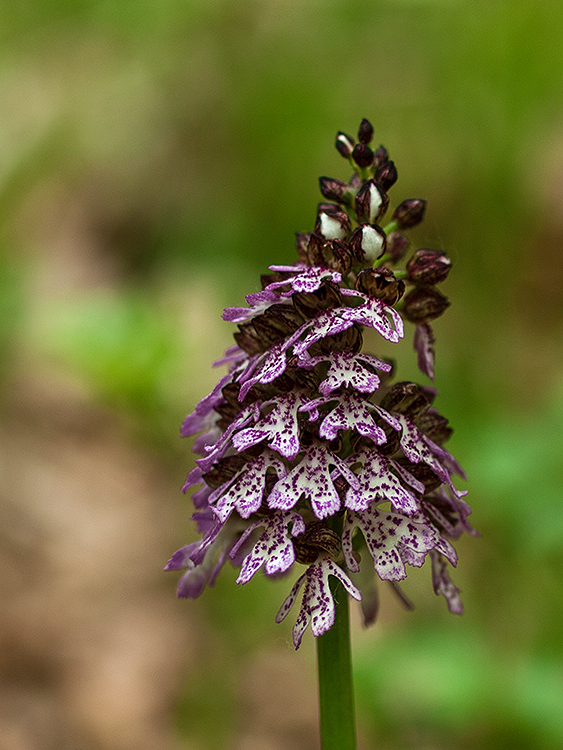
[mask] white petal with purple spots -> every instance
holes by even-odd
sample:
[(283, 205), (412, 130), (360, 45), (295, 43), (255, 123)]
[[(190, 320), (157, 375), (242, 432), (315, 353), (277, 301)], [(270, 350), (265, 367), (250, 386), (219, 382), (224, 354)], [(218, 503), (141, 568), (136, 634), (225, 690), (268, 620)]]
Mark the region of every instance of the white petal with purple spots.
[(288, 614), (294, 603), (300, 588), (305, 584), (300, 612), (293, 629), (293, 640), (295, 648), (298, 649), (307, 626), (311, 623), (311, 630), (315, 638), (328, 631), (334, 623), (335, 615), (335, 606), (328, 579), (332, 575), (340, 580), (348, 594), (360, 602), (362, 598), (361, 593), (352, 583), (346, 574), (330, 559), (323, 558), (309, 566), (305, 573), (296, 581), (289, 595), (282, 605), (276, 617), (276, 622), (281, 622)]
[[(305, 529), (305, 524), (301, 516), (295, 512), (276, 511), (269, 516), (260, 519), (251, 524), (245, 531), (231, 552), (231, 558), (235, 556), (238, 550), (254, 530), (262, 526), (266, 527), (250, 553), (245, 558), (239, 575), (236, 582), (240, 584), (247, 583), (261, 567), (265, 565), (265, 572), (269, 575), (286, 571), (295, 562), (295, 554), (291, 538), (303, 533)], [(292, 528), (290, 533), (288, 528), (291, 523)]]
[(235, 508), (242, 518), (247, 518), (254, 512), (258, 510), (261, 504), (265, 487), (267, 470), (271, 467), (279, 478), (284, 477), (287, 471), (285, 465), (274, 452), (266, 449), (263, 453), (249, 461), (235, 476), (215, 491), (209, 499), (210, 504), (215, 503), (214, 511), (219, 519), (224, 521)]
[(372, 503), (391, 502), (396, 509), (410, 516), (419, 510), (419, 504), (417, 498), (401, 484), (400, 479), (390, 470), (396, 466), (394, 462), (376, 451), (370, 451), (364, 450), (348, 458), (347, 463), (351, 466), (359, 462), (363, 466), (357, 475), (358, 487), (350, 486), (346, 494), (345, 504), (350, 510), (363, 511)]
[(287, 476), (276, 483), (267, 499), (269, 507), (288, 510), (294, 507), (302, 496), (309, 497), (312, 508), (317, 518), (322, 519), (335, 513), (340, 509), (341, 501), (332, 479), (339, 474), (343, 476), (345, 480), (353, 486), (358, 486), (358, 480), (355, 475), (341, 459), (332, 453), (324, 445), (313, 445), (306, 450), (299, 464), (292, 469)]
[(406, 576), (405, 564), (421, 567), (428, 552), (436, 546), (439, 540), (438, 532), (421, 513), (408, 517), (378, 508), (372, 504), (366, 511), (357, 513), (349, 512), (346, 517), (342, 539), (342, 548), (346, 563), (351, 571), (359, 571), (359, 566), (353, 554), (352, 539), (355, 528), (360, 527), (374, 563), (374, 567), (381, 580), (403, 580)]
[(299, 429), (297, 414), (299, 407), (303, 405), (305, 398), (301, 393), (292, 391), (263, 403), (262, 408), (273, 405), (273, 409), (259, 420), (254, 427), (242, 430), (233, 437), (233, 444), (239, 452), (266, 439), (270, 446), (286, 458), (293, 459), (300, 450)]

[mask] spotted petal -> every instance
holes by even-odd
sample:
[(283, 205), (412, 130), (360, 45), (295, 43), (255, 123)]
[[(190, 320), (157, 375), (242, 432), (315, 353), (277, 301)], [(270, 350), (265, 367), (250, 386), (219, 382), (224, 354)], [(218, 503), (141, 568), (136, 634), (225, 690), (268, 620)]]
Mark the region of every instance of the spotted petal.
[(246, 295), (246, 300), (251, 306), (250, 308), (238, 307), (232, 307), (226, 308), (222, 315), (223, 320), (234, 323), (240, 323), (250, 319), (262, 313), (272, 305), (279, 300), (279, 296), (271, 291), (264, 290), (254, 294)]
[(392, 307), (380, 300), (354, 290), (341, 289), (342, 294), (362, 298), (364, 303), (358, 307), (348, 308), (347, 318), (361, 325), (374, 328), (381, 335), (388, 340), (395, 343), (404, 336), (404, 328), (402, 319), (399, 313)]
[(345, 504), (350, 510), (361, 511), (367, 509), (370, 504), (388, 501), (400, 512), (411, 515), (420, 509), (417, 498), (403, 486), (399, 479), (391, 469), (399, 466), (390, 459), (375, 451), (364, 450), (347, 459), (347, 463), (351, 466), (359, 462), (363, 465), (357, 476), (358, 484), (349, 488), (346, 494)]
[[(265, 572), (269, 575), (286, 571), (295, 562), (295, 553), (290, 537), (302, 534), (305, 530), (305, 524), (301, 516), (295, 512), (276, 511), (269, 516), (260, 519), (249, 525), (231, 552), (231, 557), (235, 556), (238, 550), (254, 530), (262, 526), (266, 527), (250, 553), (245, 558), (239, 575), (236, 582), (242, 584), (247, 583), (261, 567), (265, 564)], [(292, 524), (291, 535), (288, 528)]]
[(273, 409), (259, 420), (257, 424), (253, 427), (242, 430), (233, 437), (233, 444), (239, 452), (244, 450), (266, 439), (269, 445), (285, 457), (291, 460), (296, 456), (300, 449), (299, 434), (297, 415), (298, 408), (303, 405), (305, 398), (301, 393), (292, 391), (263, 403), (263, 408), (273, 405)]
[(278, 477), (284, 477), (287, 471), (285, 465), (276, 454), (269, 450), (265, 450), (258, 456), (249, 461), (235, 476), (215, 491), (209, 499), (210, 504), (216, 503), (214, 510), (218, 518), (224, 522), (235, 508), (242, 518), (247, 518), (261, 506), (266, 483), (267, 469), (273, 468)]
[(350, 387), (362, 393), (372, 393), (379, 387), (380, 381), (378, 375), (372, 371), (377, 369), (388, 373), (393, 367), (372, 355), (355, 353), (349, 350), (343, 351), (334, 351), (327, 354), (312, 358), (307, 361), (307, 367), (314, 366), (322, 361), (329, 361), (329, 366), (326, 378), (320, 384), (318, 389), (320, 393), (326, 396), (343, 386)]
[(302, 496), (309, 497), (313, 511), (318, 518), (322, 519), (335, 513), (340, 509), (340, 498), (332, 480), (340, 473), (351, 486), (358, 486), (358, 479), (344, 461), (331, 452), (323, 445), (312, 445), (305, 452), (300, 462), (282, 479), (275, 484), (267, 500), (269, 507), (289, 510), (299, 501)]
[(334, 623), (335, 617), (335, 606), (328, 579), (332, 575), (340, 580), (348, 594), (360, 602), (362, 598), (361, 593), (352, 583), (346, 574), (331, 560), (327, 558), (322, 558), (308, 567), (306, 571), (295, 583), (289, 595), (282, 605), (276, 617), (276, 622), (280, 622), (287, 616), (295, 601), (300, 588), (305, 585), (300, 612), (293, 629), (293, 640), (295, 648), (298, 649), (307, 626), (311, 623), (311, 630), (314, 636), (318, 637), (328, 631)]
[(307, 266), (303, 264), (297, 264), (293, 266), (275, 265), (268, 267), (274, 271), (294, 273), (294, 275), (280, 281), (269, 284), (265, 290), (272, 290), (289, 284), (292, 292), (282, 293), (282, 296), (288, 296), (293, 293), (308, 292), (313, 292), (320, 288), (323, 280), (328, 279), (337, 285), (342, 280), (342, 276), (339, 272), (329, 269), (316, 266)]
[(319, 430), (319, 435), (328, 440), (335, 440), (340, 430), (355, 430), (360, 434), (370, 438), (377, 444), (381, 445), (387, 441), (387, 437), (383, 429), (376, 424), (372, 417), (372, 412), (376, 411), (381, 416), (396, 430), (400, 429), (400, 425), (394, 417), (380, 407), (366, 400), (354, 392), (346, 391), (340, 395), (332, 397), (321, 397), (307, 403), (300, 409), (304, 411), (310, 411), (311, 420), (318, 419), (318, 407), (331, 401), (337, 401), (337, 405), (322, 421)]
[(405, 564), (421, 567), (428, 552), (436, 546), (439, 540), (438, 532), (421, 513), (408, 517), (381, 509), (372, 504), (367, 510), (359, 513), (349, 512), (346, 518), (342, 538), (342, 549), (346, 563), (351, 571), (359, 571), (359, 566), (353, 554), (352, 539), (355, 528), (360, 527), (374, 563), (374, 568), (382, 580), (403, 580), (406, 576)]

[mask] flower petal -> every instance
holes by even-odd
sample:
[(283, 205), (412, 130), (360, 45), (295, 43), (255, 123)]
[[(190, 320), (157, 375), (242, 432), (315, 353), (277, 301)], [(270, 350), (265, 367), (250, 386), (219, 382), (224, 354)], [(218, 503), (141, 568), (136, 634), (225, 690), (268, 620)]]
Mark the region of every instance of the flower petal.
[(436, 547), (440, 538), (438, 532), (425, 518), (421, 512), (410, 517), (383, 510), (372, 504), (367, 510), (359, 513), (349, 512), (346, 517), (342, 540), (342, 547), (347, 566), (353, 571), (360, 569), (352, 553), (352, 536), (355, 528), (360, 527), (374, 563), (374, 568), (382, 580), (403, 580), (406, 576), (405, 564), (421, 567), (428, 552)]
[(323, 445), (312, 445), (305, 452), (299, 464), (292, 469), (287, 476), (276, 483), (267, 499), (270, 508), (291, 509), (304, 496), (310, 498), (312, 508), (317, 518), (322, 519), (335, 513), (340, 509), (341, 502), (337, 491), (334, 485), (330, 467), (336, 467), (333, 475), (341, 474), (349, 482), (357, 486), (358, 482), (356, 477), (346, 464)]
[(345, 506), (354, 511), (364, 511), (371, 503), (390, 501), (396, 509), (408, 515), (415, 513), (419, 508), (418, 500), (410, 491), (403, 487), (399, 479), (390, 469), (397, 465), (386, 457), (376, 451), (370, 451), (364, 450), (348, 458), (347, 463), (351, 466), (359, 462), (363, 465), (357, 476), (358, 484), (349, 488), (345, 498)]
[(310, 566), (294, 585), (290, 594), (284, 602), (276, 617), (276, 622), (280, 622), (286, 617), (294, 602), (301, 586), (305, 583), (303, 597), (299, 615), (293, 629), (293, 640), (295, 648), (299, 648), (303, 634), (310, 621), (312, 634), (317, 637), (328, 631), (334, 623), (335, 615), (335, 606), (328, 579), (331, 575), (339, 579), (348, 593), (360, 602), (363, 596), (342, 570), (331, 560), (327, 558), (322, 558)]
[(301, 516), (297, 513), (293, 512), (276, 511), (274, 514), (260, 519), (250, 525), (230, 553), (233, 558), (239, 548), (253, 531), (260, 526), (265, 526), (264, 531), (250, 553), (245, 558), (239, 575), (236, 582), (240, 584), (246, 583), (251, 579), (261, 566), (265, 564), (265, 572), (269, 575), (286, 571), (295, 562), (295, 554), (288, 527), (292, 523), (291, 536), (296, 536), (305, 532), (305, 524)]

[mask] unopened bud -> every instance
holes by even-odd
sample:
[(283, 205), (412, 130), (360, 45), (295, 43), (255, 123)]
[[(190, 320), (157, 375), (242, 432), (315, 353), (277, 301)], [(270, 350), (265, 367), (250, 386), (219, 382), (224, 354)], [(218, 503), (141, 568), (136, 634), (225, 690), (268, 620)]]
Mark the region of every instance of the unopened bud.
[(392, 411), (404, 414), (414, 419), (416, 419), (429, 409), (429, 402), (419, 386), (412, 382), (404, 381), (395, 384), (382, 400), (380, 406), (388, 411)]
[(391, 270), (385, 267), (378, 268), (380, 269), (367, 268), (363, 269), (358, 275), (356, 281), (355, 288), (373, 298), (379, 299), (391, 306), (395, 304), (403, 294), (405, 287), (404, 283), (401, 279), (397, 279)]
[(315, 227), (315, 232), (330, 240), (335, 239), (344, 239), (351, 230), (351, 223), (347, 213), (339, 206), (329, 203), (322, 203), (318, 205), (317, 219)]
[(446, 297), (433, 287), (419, 287), (414, 289), (405, 297), (404, 304), (404, 312), (407, 319), (411, 322), (417, 324), (428, 322), (439, 317), (446, 310), (450, 303)]
[(373, 136), (373, 127), (371, 123), (364, 117), (359, 127), (358, 134), (358, 140), (362, 143), (369, 144)]
[(398, 225), (398, 229), (409, 229), (419, 224), (423, 219), (427, 201), (423, 199), (407, 199), (397, 206), (393, 214), (392, 218)]
[(451, 267), (451, 261), (446, 255), (438, 251), (425, 248), (418, 249), (407, 264), (406, 269), (408, 273), (408, 279), (414, 284), (431, 286), (442, 282), (446, 279)]
[(348, 246), (341, 239), (329, 240), (315, 232), (311, 236), (307, 252), (308, 264), (315, 266), (319, 266), (337, 271), (345, 277), (350, 272), (352, 264), (352, 257)]
[(335, 146), (338, 151), (344, 158), (349, 159), (352, 155), (355, 143), (354, 139), (349, 136), (343, 132), (339, 131), (336, 137)]
[(448, 424), (448, 420), (442, 416), (434, 409), (430, 409), (417, 420), (417, 427), (431, 440), (440, 445), (447, 441), (453, 432), (452, 428)]
[(378, 149), (374, 153), (374, 159), (373, 163), (376, 170), (389, 161), (388, 153), (384, 146), (380, 145)]
[(376, 225), (366, 223), (358, 226), (351, 235), (348, 243), (353, 257), (356, 261), (361, 262), (367, 261), (372, 263), (383, 255), (386, 250), (386, 237), (383, 229)]
[(442, 481), (429, 466), (422, 461), (418, 463), (414, 463), (405, 458), (395, 459), (398, 464), (405, 469), (417, 479), (425, 485), (425, 494), (438, 488), (442, 482)]
[(320, 311), (335, 307), (342, 306), (342, 298), (338, 286), (326, 281), (314, 292), (298, 292), (293, 294), (291, 299), (294, 306), (304, 317), (311, 318), (318, 314)]
[(389, 203), (389, 199), (386, 193), (382, 191), (374, 181), (370, 180), (364, 184), (357, 194), (355, 202), (355, 213), (357, 221), (361, 223), (365, 222), (372, 224), (386, 212)]
[(387, 191), (394, 185), (398, 178), (397, 170), (393, 161), (388, 161), (376, 170), (374, 178), (377, 183), (381, 187), (383, 191)]
[(340, 551), (341, 547), (341, 538), (337, 533), (330, 529), (322, 522), (315, 522), (307, 525), (304, 533), (300, 535), (293, 540), (293, 545), (297, 562), (304, 564), (314, 563), (320, 554), (324, 553), (328, 553), (332, 556), (336, 556)]
[(386, 252), (391, 255), (391, 263), (394, 264), (398, 263), (406, 254), (411, 244), (409, 238), (405, 235), (398, 232), (391, 232), (387, 237), (387, 248)]
[(247, 460), (246, 458), (239, 454), (220, 459), (213, 467), (210, 471), (202, 476), (208, 486), (214, 489), (216, 489), (234, 476), (243, 467)]
[(360, 168), (364, 168), (370, 166), (373, 162), (374, 155), (372, 151), (367, 144), (363, 143), (359, 143), (355, 145), (352, 154), (352, 156), (355, 162)]
[(268, 308), (265, 313), (254, 318), (253, 323), (255, 329), (260, 335), (263, 341), (267, 344), (268, 348), (278, 341), (285, 338), (292, 333), (304, 323), (303, 318), (293, 305), (277, 304)]
[(319, 179), (320, 190), (323, 196), (329, 200), (332, 200), (345, 205), (351, 204), (353, 198), (354, 192), (347, 184), (337, 179), (322, 176)]

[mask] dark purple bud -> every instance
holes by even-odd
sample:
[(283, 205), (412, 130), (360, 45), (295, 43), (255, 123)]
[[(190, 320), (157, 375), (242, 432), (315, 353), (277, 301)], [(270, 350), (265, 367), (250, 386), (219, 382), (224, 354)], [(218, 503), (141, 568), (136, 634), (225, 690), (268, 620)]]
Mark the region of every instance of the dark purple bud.
[(319, 184), (322, 195), (329, 200), (346, 205), (350, 205), (354, 195), (354, 191), (345, 183), (337, 179), (323, 176), (319, 178)]
[(407, 319), (411, 322), (417, 324), (428, 322), (442, 315), (450, 304), (446, 297), (433, 287), (417, 287), (410, 292), (405, 298), (404, 303), (404, 312)]
[(374, 224), (379, 217), (383, 216), (387, 209), (389, 202), (389, 198), (373, 180), (368, 180), (362, 187), (357, 194), (355, 202), (355, 212), (356, 218), (359, 223), (367, 223)]
[(241, 349), (251, 356), (262, 353), (267, 350), (268, 347), (254, 327), (253, 321), (243, 323), (239, 324), (239, 331), (234, 333), (234, 338)]
[(374, 159), (373, 163), (375, 168), (377, 169), (384, 165), (388, 160), (388, 153), (384, 146), (380, 144), (380, 146), (374, 153)]
[(398, 301), (404, 292), (405, 284), (401, 279), (397, 279), (392, 271), (384, 266), (378, 269), (368, 268), (363, 269), (358, 275), (356, 281), (355, 288), (373, 298), (379, 299), (392, 306)]
[(292, 295), (292, 302), (296, 309), (306, 318), (311, 318), (318, 314), (320, 311), (335, 307), (341, 306), (342, 302), (342, 297), (337, 286), (329, 282), (325, 282), (315, 292), (297, 292)]
[(331, 203), (322, 203), (318, 205), (317, 215), (317, 219), (315, 227), (315, 232), (330, 240), (346, 238), (351, 229), (351, 223), (346, 211), (339, 206)]
[(203, 475), (203, 478), (208, 485), (214, 489), (216, 489), (234, 476), (248, 460), (240, 454), (224, 458), (217, 462), (210, 471)]
[(447, 277), (451, 267), (451, 261), (446, 255), (439, 251), (423, 248), (417, 250), (407, 264), (408, 280), (415, 284), (431, 286), (443, 282)]
[(363, 343), (363, 338), (361, 328), (356, 324), (342, 332), (337, 334), (327, 336), (319, 342), (316, 350), (317, 344), (310, 348), (311, 355), (314, 356), (321, 353), (329, 353), (333, 351), (344, 351), (349, 350), (356, 353), (361, 350)]
[(277, 304), (268, 308), (265, 313), (254, 318), (252, 322), (257, 332), (268, 349), (277, 342), (285, 338), (292, 333), (303, 324), (304, 320), (297, 310), (291, 305)]
[(387, 237), (387, 247), (386, 252), (391, 255), (391, 263), (396, 264), (405, 256), (411, 244), (409, 238), (405, 235), (398, 232), (391, 232)]
[(355, 229), (350, 237), (348, 244), (354, 259), (359, 262), (367, 261), (372, 263), (383, 255), (386, 251), (386, 237), (382, 228), (374, 224), (369, 224), (361, 224)]
[(361, 123), (359, 127), (358, 134), (358, 139), (361, 143), (365, 144), (369, 144), (372, 139), (373, 135), (373, 126), (368, 120), (364, 118)]
[(341, 550), (341, 538), (337, 533), (330, 529), (322, 522), (315, 522), (307, 525), (304, 533), (292, 540), (297, 563), (307, 564), (315, 562), (320, 554), (327, 553), (332, 556), (338, 555)]
[(413, 382), (404, 381), (395, 384), (385, 396), (380, 403), (381, 407), (388, 411), (392, 411), (404, 414), (414, 419), (416, 419), (426, 411), (428, 410), (430, 404), (420, 387)]
[(373, 162), (374, 155), (372, 151), (367, 144), (363, 143), (359, 143), (355, 145), (352, 154), (352, 156), (355, 162), (360, 168), (364, 168), (370, 166)]
[(355, 143), (354, 139), (349, 136), (343, 132), (339, 131), (336, 137), (335, 146), (338, 151), (344, 158), (349, 159), (352, 155)]
[(439, 414), (434, 408), (430, 409), (417, 420), (417, 427), (432, 441), (440, 445), (447, 441), (453, 432), (452, 428), (448, 424), (448, 420)]
[(376, 170), (374, 178), (377, 183), (381, 187), (383, 191), (387, 191), (394, 185), (398, 178), (397, 170), (393, 161), (388, 161)]
[(414, 463), (405, 458), (398, 458), (396, 460), (398, 464), (404, 468), (416, 478), (425, 485), (425, 494), (438, 488), (442, 482), (442, 481), (428, 465), (422, 462)]
[(310, 265), (323, 267), (338, 271), (344, 276), (348, 275), (351, 269), (352, 263), (352, 259), (350, 251), (347, 245), (339, 239), (329, 240), (317, 233), (312, 233), (307, 252), (308, 262)]
[(307, 250), (311, 236), (311, 233), (307, 233), (295, 232), (296, 240), (296, 247), (299, 257), (302, 262), (307, 263), (308, 261)]
[(397, 222), (399, 229), (409, 229), (421, 223), (423, 219), (426, 207), (427, 201), (423, 199), (407, 199), (397, 206), (392, 216), (393, 220)]

